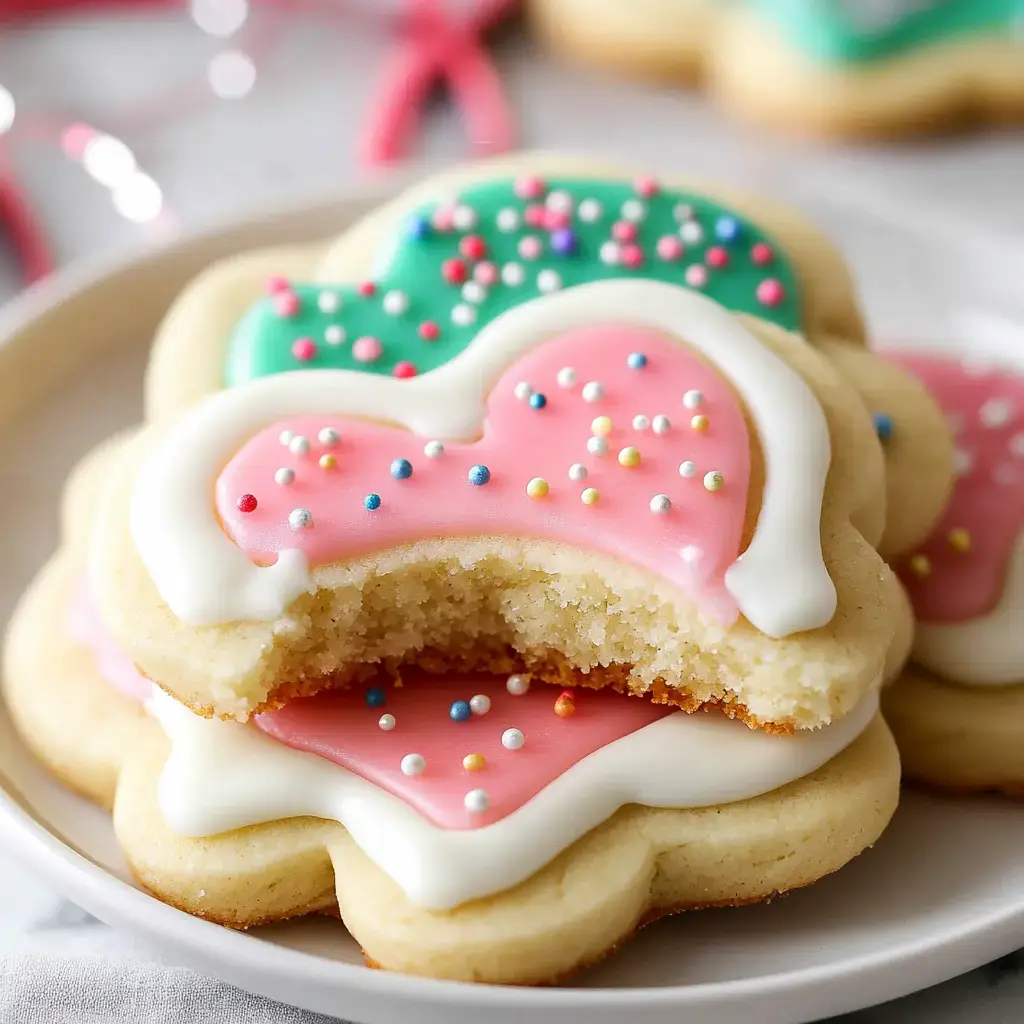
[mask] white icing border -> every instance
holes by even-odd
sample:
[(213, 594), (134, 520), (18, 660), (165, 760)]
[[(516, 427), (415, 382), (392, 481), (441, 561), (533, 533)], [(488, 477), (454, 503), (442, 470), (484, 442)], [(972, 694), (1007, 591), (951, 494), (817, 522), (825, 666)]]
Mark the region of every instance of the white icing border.
[(433, 825), (397, 797), (326, 759), (287, 747), (248, 724), (201, 718), (155, 687), (148, 708), (165, 729), (173, 748), (159, 779), (158, 804), (169, 827), (181, 836), (203, 837), (261, 823), (307, 815), (340, 822), (361, 850), (417, 904), (443, 910), (507, 889), (532, 876), (575, 841), (629, 803), (658, 808), (692, 808), (719, 805), (753, 798), (809, 775), (850, 745), (877, 714), (878, 691), (869, 692), (842, 720), (821, 729), (780, 736), (753, 730), (722, 715), (674, 713), (600, 748), (555, 779), (524, 805), (498, 822), (473, 830), (446, 830)]
[(167, 430), (141, 468), (131, 501), (131, 532), (136, 547), (164, 601), (179, 619), (195, 625), (244, 620), (275, 620), (312, 583), (305, 556), (298, 550), (282, 550), (275, 565), (258, 567), (225, 535), (211, 507), (212, 486), (222, 467), (255, 432), (278, 419), (299, 414), (342, 414), (389, 421), (428, 438), (469, 440), (479, 435), (488, 392), (499, 376), (523, 354), (557, 333), (599, 322), (624, 321), (664, 331), (706, 355), (743, 395), (766, 455), (766, 477), (760, 516), (749, 549), (726, 571), (725, 584), (748, 621), (772, 638), (826, 625), (836, 611), (836, 591), (823, 563), (820, 540), (821, 504), (831, 453), (825, 414), (805, 381), (724, 308), (700, 293), (660, 282), (622, 279), (585, 284), (523, 303), (489, 322), (460, 355), (438, 369), (408, 381), (341, 370), (299, 371), (268, 377), (211, 396)]

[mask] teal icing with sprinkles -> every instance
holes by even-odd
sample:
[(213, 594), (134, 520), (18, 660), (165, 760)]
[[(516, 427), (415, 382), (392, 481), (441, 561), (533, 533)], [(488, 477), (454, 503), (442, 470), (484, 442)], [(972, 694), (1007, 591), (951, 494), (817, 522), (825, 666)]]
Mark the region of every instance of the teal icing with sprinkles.
[(513, 307), (554, 292), (594, 281), (627, 278), (657, 280), (700, 291), (732, 311), (752, 314), (794, 331), (800, 327), (800, 298), (794, 269), (780, 248), (752, 222), (705, 196), (662, 188), (650, 177), (634, 181), (528, 177), (484, 181), (464, 188), (456, 198), (428, 204), (407, 215), (383, 252), (371, 280), (333, 285), (270, 279), (266, 293), (239, 322), (228, 344), (224, 382), (230, 387), (271, 374), (304, 369), (349, 369), (407, 378), (438, 368), (462, 351), (485, 324)]

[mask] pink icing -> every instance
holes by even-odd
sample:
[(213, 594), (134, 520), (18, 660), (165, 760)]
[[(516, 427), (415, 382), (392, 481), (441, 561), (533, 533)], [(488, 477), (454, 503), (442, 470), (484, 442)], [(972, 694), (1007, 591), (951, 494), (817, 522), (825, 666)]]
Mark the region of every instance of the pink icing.
[[(404, 430), (337, 416), (305, 416), (277, 423), (252, 438), (227, 465), (216, 483), (216, 506), (227, 533), (256, 563), (272, 563), (280, 550), (300, 548), (314, 565), (433, 537), (497, 534), (548, 539), (605, 552), (660, 574), (701, 601), (706, 610), (727, 622), (736, 616), (736, 606), (724, 587), (724, 573), (739, 555), (750, 474), (748, 433), (741, 404), (719, 374), (691, 351), (646, 328), (610, 324), (570, 331), (532, 350), (502, 376), (489, 396), (482, 437), (472, 443), (447, 443), (440, 458), (426, 457), (423, 442)], [(595, 416), (612, 419), (606, 456), (587, 451)], [(668, 417), (670, 428), (662, 434), (632, 426), (636, 415)], [(309, 439), (309, 453), (295, 456), (279, 439), (285, 429)], [(515, 394), (517, 382), (526, 382), (547, 401), (540, 409)], [(639, 449), (642, 464), (630, 469), (619, 464), (618, 453), (629, 445)], [(289, 514), (300, 507), (312, 512), (312, 524), (303, 529), (289, 526)], [(491, 479), (481, 487), (468, 483), (468, 473), (475, 464), (488, 467)], [(408, 459), (414, 472), (407, 480), (391, 477), (394, 459)], [(527, 483), (538, 476), (549, 484), (546, 497), (528, 497)], [(576, 385), (560, 387), (556, 376), (564, 366), (576, 369)], [(317, 441), (323, 427), (336, 430), (341, 440), (331, 448)], [(672, 508), (660, 515), (650, 509), (653, 496), (668, 495)], [(259, 506), (246, 514), (237, 507), (239, 496), (254, 494)], [(588, 381), (603, 384), (603, 399), (584, 400)], [(722, 474), (721, 489), (708, 491), (703, 480), (711, 470)], [(687, 408), (682, 397), (693, 390), (704, 394), (698, 408)], [(569, 466), (578, 463), (588, 468), (586, 480), (569, 479)], [(291, 485), (274, 483), (279, 468), (295, 471)], [(372, 492), (382, 499), (376, 512), (364, 508), (364, 497)], [(599, 491), (597, 504), (584, 504), (580, 496), (586, 487)], [(631, 352), (647, 357), (642, 370), (627, 367)], [(318, 460), (327, 453), (336, 457), (336, 467), (323, 469)], [(690, 427), (694, 415), (707, 416), (706, 430)], [(683, 461), (694, 462), (693, 476), (680, 475)]]
[[(386, 707), (367, 707), (364, 690), (327, 692), (292, 701), (282, 709), (255, 716), (256, 727), (290, 747), (317, 754), (357, 774), (401, 799), (437, 826), (448, 829), (466, 829), (492, 823), (515, 811), (543, 788), (589, 754), (677, 710), (608, 691), (576, 691), (576, 710), (571, 717), (559, 718), (552, 708), (561, 691), (545, 686), (533, 686), (521, 697), (507, 693), (504, 677), (468, 676), (451, 678), (416, 678), (400, 688), (386, 687)], [(449, 713), (453, 701), (468, 701), (475, 694), (486, 694), (492, 701), (489, 713), (461, 722), (451, 720)], [(477, 788), (485, 790), (491, 800), (488, 811), (473, 815), (463, 804), (466, 793)], [(403, 756), (418, 752), (427, 762), (422, 775), (406, 776), (400, 768)], [(518, 751), (504, 748), (501, 735), (508, 728), (520, 729), (526, 741)], [(481, 753), (485, 759), (483, 770), (471, 771), (463, 768), (463, 757), (470, 753)], [(390, 732), (377, 725), (384, 712), (394, 716), (396, 724)]]
[(72, 639), (90, 650), (102, 677), (125, 697), (140, 702), (148, 699), (152, 684), (142, 675), (124, 652), (114, 641), (99, 615), (87, 584), (84, 579), (75, 590), (68, 608), (67, 628)]
[[(1003, 588), (1006, 567), (1024, 521), (1024, 378), (1004, 371), (976, 370), (952, 358), (902, 354), (890, 358), (925, 383), (943, 410), (955, 435), (957, 475), (953, 495), (934, 533), (914, 555), (928, 559), (926, 570), (908, 558), (897, 569), (907, 588), (918, 618), (927, 622), (961, 622), (989, 613), (996, 605)], [(958, 550), (949, 539), (954, 531), (967, 530), (970, 550)]]

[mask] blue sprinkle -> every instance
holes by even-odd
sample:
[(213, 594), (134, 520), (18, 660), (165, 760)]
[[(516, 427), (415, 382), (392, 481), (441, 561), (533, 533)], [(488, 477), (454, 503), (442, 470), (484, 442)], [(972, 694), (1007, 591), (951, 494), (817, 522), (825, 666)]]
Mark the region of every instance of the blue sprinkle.
[(460, 722), (468, 721), (471, 717), (471, 709), (470, 705), (467, 701), (462, 700), (453, 702), (450, 708), (450, 717), (453, 721)]
[(477, 464), (471, 467), (468, 474), (468, 479), (471, 484), (475, 486), (481, 486), (487, 484), (491, 478), (490, 470), (486, 466)]
[(638, 370), (644, 368), (647, 364), (647, 358), (643, 353), (633, 352), (627, 358), (627, 364), (630, 369)]
[(729, 243), (736, 241), (740, 236), (742, 232), (742, 228), (740, 223), (736, 218), (728, 216), (722, 216), (716, 221), (715, 228), (715, 233), (717, 238), (724, 242)]
[(576, 250), (577, 246), (577, 238), (575, 234), (571, 229), (564, 228), (553, 231), (550, 237), (550, 243), (552, 251), (560, 255), (568, 256), (573, 254)]
[(386, 695), (383, 689), (375, 687), (368, 690), (365, 696), (365, 701), (367, 706), (373, 708), (383, 707), (386, 702)]
[(381, 504), (381, 499), (379, 495), (375, 493), (371, 493), (364, 498), (363, 503), (365, 508), (372, 511), (378, 509)]
[(876, 433), (880, 440), (884, 442), (889, 440), (892, 436), (893, 432), (893, 421), (891, 416), (886, 413), (875, 413), (873, 417)]
[(427, 218), (420, 216), (415, 216), (410, 219), (408, 226), (408, 235), (410, 239), (421, 241), (429, 237), (431, 233), (431, 224)]
[(529, 398), (529, 405), (535, 409), (541, 409), (545, 407), (547, 403), (546, 396), (542, 393), (533, 393)]
[(412, 475), (413, 469), (412, 465), (408, 460), (399, 458), (394, 460), (391, 464), (390, 469), (391, 476), (396, 479), (407, 479)]

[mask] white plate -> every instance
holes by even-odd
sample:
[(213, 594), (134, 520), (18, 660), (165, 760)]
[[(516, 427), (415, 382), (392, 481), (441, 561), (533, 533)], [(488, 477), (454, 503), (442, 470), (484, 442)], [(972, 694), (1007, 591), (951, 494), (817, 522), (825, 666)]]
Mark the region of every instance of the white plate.
[[(946, 979), (1024, 944), (1024, 809), (997, 801), (956, 801), (909, 794), (879, 845), (834, 877), (769, 906), (691, 914), (650, 927), (619, 954), (562, 989), (516, 989), (429, 981), (365, 969), (355, 944), (335, 921), (311, 920), (238, 934), (168, 908), (134, 886), (114, 840), (108, 816), (54, 784), (21, 744), (0, 707), (0, 834), (11, 849), (84, 908), (115, 926), (136, 930), (166, 955), (239, 986), (298, 1006), (371, 1024), (519, 1024), (523, 1021), (653, 1024), (806, 1021), (879, 1002)], [(18, 380), (17, 397), (8, 395), (0, 409), (0, 605), (0, 622), (55, 541), (57, 499), (66, 471), (96, 440), (138, 417), (146, 341), (171, 297), (199, 267), (225, 253), (263, 243), (311, 237), (340, 228), (369, 203), (352, 199), (313, 206), (191, 239), (150, 257), (66, 276), (29, 294), (0, 315), (0, 379)], [(962, 238), (921, 238), (866, 213), (804, 200), (841, 240), (866, 282), (868, 305), (883, 336), (937, 343), (980, 341), (1002, 351), (1024, 346), (1024, 310), (1015, 307), (1013, 256)]]

